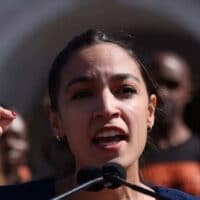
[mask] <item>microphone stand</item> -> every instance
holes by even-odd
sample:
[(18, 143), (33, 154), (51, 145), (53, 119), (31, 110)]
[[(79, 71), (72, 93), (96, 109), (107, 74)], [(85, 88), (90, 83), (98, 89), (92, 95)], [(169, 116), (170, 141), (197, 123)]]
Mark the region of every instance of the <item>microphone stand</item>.
[(66, 192), (56, 197), (51, 199), (52, 200), (59, 200), (63, 198), (68, 197), (73, 194), (83, 189), (85, 189), (95, 183), (97, 183), (104, 180), (104, 179), (103, 177), (100, 177), (96, 178), (85, 183), (80, 185), (81, 186), (78, 186), (69, 191)]

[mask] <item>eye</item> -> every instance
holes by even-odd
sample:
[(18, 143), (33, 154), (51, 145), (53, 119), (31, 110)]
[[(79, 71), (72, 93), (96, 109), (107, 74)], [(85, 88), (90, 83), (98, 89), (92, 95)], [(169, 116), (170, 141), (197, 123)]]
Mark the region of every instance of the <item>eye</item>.
[(79, 90), (81, 91), (74, 92), (73, 96), (72, 94), (72, 99), (75, 100), (88, 98), (93, 96), (93, 92), (89, 90)]
[(169, 89), (174, 90), (172, 89), (177, 89), (180, 85), (180, 83), (178, 81), (174, 80), (164, 79), (160, 79), (159, 81), (158, 79), (158, 84), (162, 86), (164, 86)]
[(116, 90), (116, 94), (122, 98), (128, 98), (132, 96), (136, 93), (136, 89), (134, 88), (133, 87), (133, 86), (126, 85), (122, 85), (121, 87)]

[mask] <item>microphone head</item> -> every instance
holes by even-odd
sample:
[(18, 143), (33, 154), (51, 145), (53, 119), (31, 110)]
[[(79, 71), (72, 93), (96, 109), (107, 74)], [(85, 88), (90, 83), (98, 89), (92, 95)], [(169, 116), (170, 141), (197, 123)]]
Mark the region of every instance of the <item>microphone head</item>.
[(126, 179), (126, 169), (125, 171), (124, 167), (117, 163), (108, 163), (104, 165), (102, 169), (103, 172), (103, 176), (105, 180), (106, 182), (107, 180), (108, 186), (106, 187), (114, 189), (115, 188), (120, 187), (122, 185), (121, 181), (116, 178), (117, 177), (119, 177), (123, 179)]
[[(102, 170), (97, 167), (92, 166), (89, 166), (82, 168), (78, 171), (77, 176), (77, 183), (80, 185), (92, 180), (96, 178), (102, 177), (103, 176), (102, 171)], [(96, 192), (99, 191), (104, 188), (104, 184), (103, 181), (101, 181), (96, 183), (95, 183), (92, 185), (86, 188), (85, 190), (88, 191)]]

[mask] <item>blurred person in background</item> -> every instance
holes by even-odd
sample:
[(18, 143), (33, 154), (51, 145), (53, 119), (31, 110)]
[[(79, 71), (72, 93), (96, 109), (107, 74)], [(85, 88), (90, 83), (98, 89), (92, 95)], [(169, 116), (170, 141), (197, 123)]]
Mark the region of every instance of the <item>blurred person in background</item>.
[(171, 187), (174, 187), (198, 196), (200, 195), (200, 140), (185, 123), (184, 116), (185, 108), (192, 99), (194, 92), (194, 86), (190, 64), (181, 56), (176, 53), (171, 51), (160, 50), (154, 53), (152, 65), (154, 74), (158, 84), (158, 93), (161, 99), (161, 110), (164, 114), (164, 116), (158, 120), (157, 124), (151, 134), (153, 141), (158, 148), (147, 152), (144, 157), (144, 166), (142, 172), (144, 179), (155, 184)]
[[(9, 124), (9, 122), (15, 118), (15, 119), (5, 131), (5, 133), (1, 136), (0, 143), (0, 185), (4, 185), (11, 184), (21, 183), (29, 181), (32, 179), (32, 175), (30, 167), (28, 165), (28, 152), (30, 147), (27, 130), (27, 126), (25, 121), (19, 113), (12, 112), (10, 117), (8, 114), (7, 124)], [(1, 111), (4, 112), (3, 110), (1, 107)]]

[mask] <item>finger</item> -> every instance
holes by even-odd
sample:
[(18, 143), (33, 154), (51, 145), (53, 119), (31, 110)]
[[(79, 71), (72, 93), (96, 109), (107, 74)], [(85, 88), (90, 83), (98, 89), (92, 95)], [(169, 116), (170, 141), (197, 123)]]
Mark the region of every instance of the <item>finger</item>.
[(16, 112), (15, 112), (11, 110), (6, 109), (2, 107), (0, 107), (0, 120), (7, 119), (14, 119), (16, 116)]

